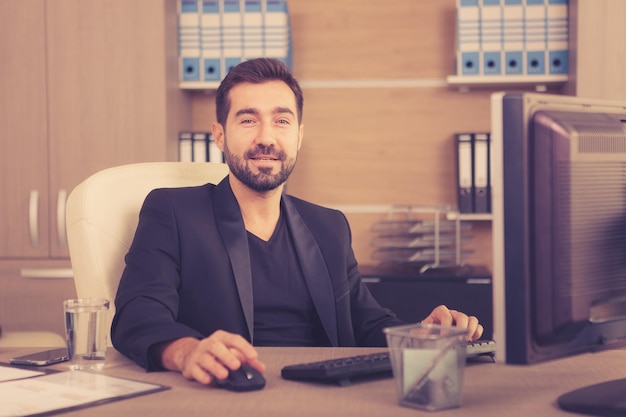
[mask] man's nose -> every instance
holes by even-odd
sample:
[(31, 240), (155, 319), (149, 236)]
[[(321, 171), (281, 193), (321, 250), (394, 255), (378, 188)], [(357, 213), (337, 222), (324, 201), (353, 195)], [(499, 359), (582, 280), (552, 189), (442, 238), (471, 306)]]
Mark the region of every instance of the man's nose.
[(259, 130), (257, 139), (257, 143), (267, 146), (274, 145), (276, 142), (274, 132), (272, 128), (271, 123), (263, 123)]

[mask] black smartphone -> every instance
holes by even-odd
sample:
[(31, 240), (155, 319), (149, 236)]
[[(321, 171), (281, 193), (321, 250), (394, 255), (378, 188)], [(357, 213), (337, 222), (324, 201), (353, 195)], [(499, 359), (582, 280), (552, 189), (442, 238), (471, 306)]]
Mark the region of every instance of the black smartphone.
[(38, 352), (17, 357), (11, 358), (9, 363), (16, 365), (43, 366), (49, 365), (62, 362), (69, 360), (68, 352), (66, 348), (59, 348)]

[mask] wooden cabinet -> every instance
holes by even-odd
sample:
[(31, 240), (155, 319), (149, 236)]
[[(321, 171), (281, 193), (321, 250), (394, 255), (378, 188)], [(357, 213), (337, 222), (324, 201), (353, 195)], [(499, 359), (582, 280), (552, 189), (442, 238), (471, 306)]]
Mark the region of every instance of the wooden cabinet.
[[(39, 260), (34, 263), (29, 263), (22, 260), (0, 260), (0, 322), (3, 332), (30, 331), (48, 331), (62, 335), (64, 331), (63, 310), (62, 303), (64, 299), (75, 297), (75, 290), (73, 280), (68, 278), (55, 278), (45, 273), (62, 270), (70, 266), (67, 260)], [(44, 273), (38, 276), (29, 276), (29, 270)], [(26, 271), (27, 276), (23, 276), (22, 271)]]
[(49, 256), (47, 224), (38, 223), (44, 219), (43, 213), (48, 212), (48, 144), (45, 18), (43, 0), (0, 1), (0, 183), (2, 199), (0, 206), (0, 258)]
[(493, 339), (492, 282), (492, 276), (485, 268), (465, 266), (458, 268), (447, 268), (439, 270), (432, 270), (423, 274), (418, 274), (418, 268), (414, 268), (409, 265), (384, 265), (377, 267), (361, 267), (363, 279), (375, 299), (383, 306), (390, 309), (402, 320), (408, 323), (419, 322), (429, 315), (434, 308), (441, 304), (447, 305), (465, 313), (478, 317), (484, 328), (483, 339)]
[[(167, 0), (1, 0), (0, 5), (0, 189), (2, 197), (0, 208), (0, 276), (0, 286), (9, 286), (15, 294), (27, 297), (28, 292), (19, 290), (32, 285), (32, 281), (16, 280), (14, 275), (27, 271), (55, 268), (70, 268), (65, 232), (65, 199), (74, 187), (89, 175), (107, 167), (134, 162), (177, 160), (177, 132), (190, 125), (190, 99), (177, 88), (176, 2)], [(27, 311), (9, 311), (4, 307), (0, 312), (0, 324), (11, 329), (11, 316), (21, 317), (20, 327), (30, 327)], [(50, 288), (50, 295), (60, 299), (73, 295), (65, 283), (58, 281), (55, 289)], [(0, 300), (3, 305), (11, 293), (3, 291)], [(47, 280), (45, 286), (58, 280)]]

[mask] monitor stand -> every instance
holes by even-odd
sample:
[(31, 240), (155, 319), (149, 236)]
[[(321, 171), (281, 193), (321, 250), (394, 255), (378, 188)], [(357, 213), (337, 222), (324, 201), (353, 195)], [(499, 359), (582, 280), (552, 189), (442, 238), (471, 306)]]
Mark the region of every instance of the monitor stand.
[(567, 411), (598, 416), (614, 417), (615, 416), (626, 416), (626, 379), (618, 379), (585, 387), (571, 391), (560, 396), (557, 401), (560, 408)]

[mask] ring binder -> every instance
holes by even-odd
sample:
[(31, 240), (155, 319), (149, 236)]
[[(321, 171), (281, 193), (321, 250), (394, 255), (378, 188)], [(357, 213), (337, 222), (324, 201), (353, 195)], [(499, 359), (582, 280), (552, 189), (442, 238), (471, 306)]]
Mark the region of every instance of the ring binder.
[(500, 76), (503, 83), (511, 79), (517, 81), (520, 77), (531, 76), (541, 79), (551, 79), (560, 78), (568, 73), (568, 0), (457, 0), (456, 72), (458, 76), (476, 79), (484, 78), (486, 82)]
[(472, 133), (462, 133), (456, 135), (457, 153), (457, 199), (458, 209), (460, 213), (473, 213), (474, 209), (473, 184), (474, 180), (473, 176), (474, 168), (473, 145)]
[(474, 146), (474, 162), (473, 166), (474, 170), (474, 213), (486, 213), (490, 212), (490, 186), (489, 153), (490, 149), (489, 142), (489, 134), (485, 133), (475, 133), (473, 142)]
[(261, 57), (269, 57), (279, 59), (291, 68), (291, 35), (289, 14), (286, 0), (178, 0), (178, 35), (180, 83), (180, 88), (217, 88), (218, 84), (229, 70), (244, 60)]

